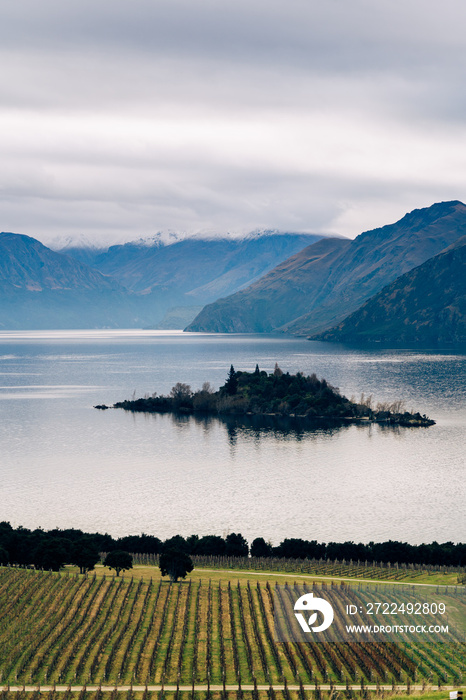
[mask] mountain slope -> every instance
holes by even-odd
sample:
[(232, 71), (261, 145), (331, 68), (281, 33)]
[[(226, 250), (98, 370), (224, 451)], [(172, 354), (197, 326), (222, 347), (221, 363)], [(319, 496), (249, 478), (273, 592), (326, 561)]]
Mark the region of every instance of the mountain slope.
[[(111, 275), (127, 288), (135, 292), (171, 294), (171, 305), (203, 305), (223, 295), (232, 293), (248, 285), (287, 258), (322, 237), (314, 234), (297, 234), (264, 231), (242, 238), (185, 238), (166, 245), (160, 238), (151, 243), (135, 242), (110, 247), (107, 251), (94, 256), (91, 264), (104, 274)], [(71, 254), (77, 257), (85, 255), (84, 251), (69, 249)]]
[[(358, 308), (361, 304), (399, 276), (421, 264), (466, 234), (466, 206), (457, 201), (434, 204), (428, 208), (413, 211), (394, 224), (363, 233), (331, 253), (331, 258), (315, 259), (315, 243), (301, 253), (310, 258), (308, 268), (305, 259), (287, 261), (241, 293), (219, 300), (204, 309), (188, 327), (190, 331), (256, 332), (278, 329), (301, 335), (309, 335), (324, 331), (336, 324)], [(274, 294), (267, 297), (272, 274), (274, 281)], [(261, 320), (265, 314), (267, 322)]]
[(73, 328), (133, 325), (141, 320), (135, 297), (114, 280), (103, 275), (99, 272), (64, 255), (54, 252), (35, 239), (20, 234), (0, 233), (0, 328)]
[(345, 342), (377, 342), (429, 344), (454, 343), (466, 343), (466, 235), (454, 244), (416, 268), (398, 278), (369, 300), (359, 309), (350, 315), (334, 328), (313, 338), (315, 339)]
[(66, 256), (52, 251), (37, 240), (28, 236), (18, 234), (1, 232), (0, 237), (0, 289), (20, 289), (39, 292), (45, 289), (65, 290), (76, 289), (112, 290), (122, 290), (121, 285), (97, 271)]
[(349, 240), (337, 238), (326, 238), (312, 244), (279, 265), (255, 283), (244, 290), (206, 306), (186, 330), (218, 332), (270, 332), (286, 322), (289, 318), (298, 316), (308, 310), (312, 304), (317, 304), (326, 283), (334, 266), (344, 253), (350, 244)]

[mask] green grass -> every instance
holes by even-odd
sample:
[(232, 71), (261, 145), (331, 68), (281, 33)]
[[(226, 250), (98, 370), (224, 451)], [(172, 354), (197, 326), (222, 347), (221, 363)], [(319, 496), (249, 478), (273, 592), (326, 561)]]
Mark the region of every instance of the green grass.
[[(195, 580), (205, 580), (210, 579), (217, 581), (237, 580), (264, 581), (268, 580), (280, 582), (303, 579), (307, 581), (336, 580), (358, 581), (360, 579), (375, 583), (402, 584), (419, 583), (433, 585), (457, 585), (457, 574), (451, 573), (430, 575), (426, 573), (404, 578), (397, 581), (383, 579), (364, 579), (364, 576), (358, 577), (352, 577), (324, 576), (307, 573), (280, 571), (282, 572), (262, 570), (258, 571), (238, 569), (208, 569), (203, 567), (194, 569), (189, 578)], [(135, 577), (147, 580), (151, 578), (155, 581), (160, 580), (160, 570), (158, 566), (134, 564), (133, 569), (121, 573), (119, 577), (128, 578)], [(95, 571), (97, 576), (114, 577), (114, 571), (97, 564)], [(67, 565), (64, 570), (73, 573), (79, 573), (79, 568)]]
[[(444, 567), (437, 568), (419, 565), (403, 566), (384, 564), (323, 560), (272, 558), (200, 556), (192, 556), (195, 568), (209, 570), (230, 570), (274, 574), (292, 573), (296, 575), (310, 575), (318, 577), (350, 579), (383, 580), (394, 582), (414, 582), (445, 585), (456, 585), (463, 581), (466, 574), (464, 568)], [(156, 555), (138, 554), (133, 554), (133, 564), (157, 566), (158, 562)]]

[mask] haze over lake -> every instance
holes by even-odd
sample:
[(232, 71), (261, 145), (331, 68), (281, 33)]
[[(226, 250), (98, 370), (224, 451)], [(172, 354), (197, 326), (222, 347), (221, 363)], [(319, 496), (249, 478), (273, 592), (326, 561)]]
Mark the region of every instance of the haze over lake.
[[(240, 532), (250, 541), (260, 535), (276, 544), (286, 536), (326, 541), (399, 539), (413, 543), (466, 539), (464, 509), (465, 399), (466, 355), (454, 351), (366, 350), (281, 336), (185, 334), (176, 331), (5, 331), (0, 333), (0, 388), (1, 520), (32, 528), (72, 527), (121, 535), (145, 532), (159, 536)], [(121, 410), (95, 411), (92, 405), (168, 391), (179, 380), (197, 389), (207, 380), (216, 388), (224, 383), (231, 362), (237, 370), (273, 369), (276, 361), (284, 371), (313, 373), (325, 378), (349, 397), (372, 394), (375, 401), (405, 399), (407, 409), (415, 408), (438, 421), (429, 429), (353, 426), (301, 433), (236, 426), (218, 420), (178, 419), (170, 415), (129, 414)]]

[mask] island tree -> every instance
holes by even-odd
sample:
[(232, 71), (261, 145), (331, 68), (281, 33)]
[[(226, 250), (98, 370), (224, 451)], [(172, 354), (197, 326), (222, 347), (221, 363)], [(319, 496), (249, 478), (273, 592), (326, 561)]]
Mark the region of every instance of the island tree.
[(226, 382), (224, 386), (224, 389), (227, 394), (231, 396), (236, 394), (238, 389), (238, 383), (237, 374), (233, 366), (231, 365)]

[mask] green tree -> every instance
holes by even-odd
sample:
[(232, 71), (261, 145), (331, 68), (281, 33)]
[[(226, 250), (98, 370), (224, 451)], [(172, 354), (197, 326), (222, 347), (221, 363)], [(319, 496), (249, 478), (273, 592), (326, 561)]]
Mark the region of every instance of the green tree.
[(0, 565), (7, 565), (9, 561), (9, 555), (6, 549), (1, 545), (0, 546)]
[(168, 549), (160, 555), (159, 564), (162, 576), (168, 575), (171, 581), (175, 582), (180, 578), (184, 579), (188, 573), (192, 571), (194, 567), (191, 558), (185, 552), (177, 550), (172, 550)]
[(226, 382), (224, 386), (226, 392), (230, 395), (234, 395), (237, 393), (238, 385), (237, 374), (234, 369), (233, 365), (231, 365)]
[(83, 538), (75, 542), (71, 545), (70, 560), (72, 563), (79, 567), (81, 575), (82, 574), (94, 569), (95, 565), (100, 561), (100, 554), (90, 538)]
[(225, 541), (222, 537), (214, 535), (208, 535), (199, 539), (193, 551), (197, 555), (203, 555), (220, 556), (224, 555), (226, 546)]
[(38, 545), (34, 553), (34, 563), (36, 567), (46, 570), (59, 571), (62, 566), (69, 560), (69, 554), (71, 546), (71, 542), (67, 539), (63, 538), (44, 538)]
[(127, 552), (121, 551), (113, 551), (108, 554), (104, 562), (104, 566), (115, 570), (118, 577), (121, 570), (128, 570), (132, 568), (132, 559), (131, 555)]
[(249, 552), (248, 544), (244, 537), (239, 533), (230, 533), (226, 538), (226, 550), (225, 552), (226, 556), (239, 557), (247, 557)]
[(252, 542), (251, 547), (251, 556), (256, 557), (268, 557), (272, 556), (272, 548), (271, 544), (265, 541), (263, 537), (258, 537)]
[(175, 535), (163, 542), (163, 551), (167, 550), (171, 550), (189, 553), (190, 548), (188, 542), (180, 535)]

